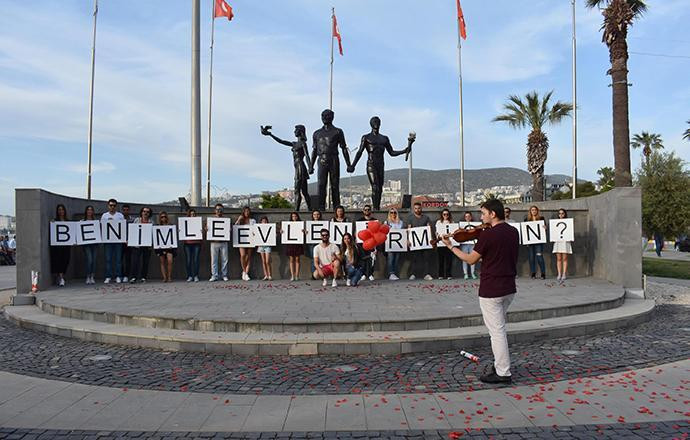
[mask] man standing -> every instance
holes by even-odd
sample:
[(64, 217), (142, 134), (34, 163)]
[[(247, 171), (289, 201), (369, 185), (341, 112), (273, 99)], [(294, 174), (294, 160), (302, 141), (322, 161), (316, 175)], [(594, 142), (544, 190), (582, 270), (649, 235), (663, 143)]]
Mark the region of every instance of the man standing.
[(451, 242), (447, 236), (442, 239), (458, 258), (470, 264), (475, 264), (481, 257), (482, 261), (482, 270), (480, 276), (479, 299), (483, 320), (490, 334), (491, 346), (494, 357), (494, 365), (491, 372), (480, 377), (481, 382), (505, 384), (511, 383), (510, 360), (506, 329), (506, 320), (507, 310), (516, 293), (515, 281), (519, 242), (519, 235), (517, 230), (506, 223), (503, 204), (498, 199), (491, 199), (481, 205), (482, 222), (490, 224), (492, 228), (482, 231), (472, 252), (468, 254), (450, 246)]
[[(410, 280), (416, 280), (416, 274), (422, 266), (424, 269), (424, 280), (429, 281), (433, 279), (429, 273), (430, 248), (411, 252)], [(413, 213), (409, 216), (407, 221), (408, 229), (416, 227), (422, 227), (427, 226), (431, 227), (431, 220), (427, 215), (422, 213), (422, 208), (421, 203), (415, 202), (413, 206)]]
[(320, 233), (322, 242), (314, 247), (313, 255), (315, 270), (313, 275), (315, 279), (323, 279), (323, 286), (327, 287), (327, 277), (333, 277), (332, 283), (332, 287), (337, 287), (336, 274), (339, 274), (340, 264), (340, 251), (337, 245), (329, 241), (330, 235), (328, 229), (321, 229)]
[[(211, 267), (212, 276), (208, 281), (213, 282), (220, 280), (221, 273), (223, 281), (228, 281), (228, 243), (225, 241), (210, 241)], [(214, 206), (214, 217), (223, 217), (223, 205), (219, 203)]]
[(321, 117), (323, 123), (323, 127), (313, 133), (313, 148), (309, 166), (309, 174), (314, 173), (314, 166), (318, 156), (318, 184), (319, 204), (318, 209), (324, 212), (326, 205), (326, 188), (328, 180), (330, 179), (330, 183), (332, 206), (336, 206), (340, 205), (339, 189), (340, 177), (339, 175), (340, 167), (338, 150), (339, 146), (342, 150), (346, 166), (350, 168), (350, 159), (348, 150), (346, 144), (343, 130), (334, 126), (333, 127), (334, 111), (327, 109), (322, 112)]
[[(104, 284), (109, 284), (114, 273), (116, 283), (121, 283), (122, 279), (122, 255), (123, 243), (104, 243), (105, 263), (105, 277)], [(107, 201), (108, 210), (101, 216), (101, 222), (104, 223), (121, 220), (124, 220), (124, 216), (119, 212), (117, 210), (117, 201), (112, 198)]]

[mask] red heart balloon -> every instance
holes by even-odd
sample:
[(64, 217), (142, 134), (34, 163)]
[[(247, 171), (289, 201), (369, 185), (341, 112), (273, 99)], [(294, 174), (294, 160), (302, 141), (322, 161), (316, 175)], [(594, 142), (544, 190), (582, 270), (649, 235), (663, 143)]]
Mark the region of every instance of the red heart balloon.
[(390, 226), (386, 224), (384, 224), (380, 226), (379, 231), (380, 232), (387, 235), (390, 230)]
[(374, 234), (379, 231), (380, 225), (380, 224), (377, 220), (373, 220), (368, 222), (367, 229), (373, 234)]
[(375, 238), (372, 237), (364, 241), (363, 246), (364, 250), (369, 251), (370, 251), (376, 248), (376, 242)]
[(381, 245), (381, 244), (385, 243), (387, 235), (386, 234), (381, 232), (376, 232), (378, 233), (374, 234), (374, 238), (376, 242), (377, 245)]
[(373, 237), (373, 234), (367, 229), (363, 229), (365, 230), (360, 230), (357, 235), (360, 240), (365, 241)]

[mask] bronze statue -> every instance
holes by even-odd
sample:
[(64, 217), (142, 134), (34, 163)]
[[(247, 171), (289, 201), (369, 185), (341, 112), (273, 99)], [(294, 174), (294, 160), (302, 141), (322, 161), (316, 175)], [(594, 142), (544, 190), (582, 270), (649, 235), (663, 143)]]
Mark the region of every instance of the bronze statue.
[(318, 209), (324, 211), (326, 204), (326, 187), (329, 177), (332, 201), (334, 206), (340, 205), (339, 186), (340, 174), (340, 165), (339, 161), (338, 146), (342, 149), (346, 165), (349, 169), (350, 165), (349, 152), (347, 148), (343, 130), (334, 126), (333, 127), (334, 111), (327, 109), (322, 112), (321, 117), (323, 123), (323, 127), (313, 133), (313, 146), (309, 170), (310, 175), (314, 172), (314, 166), (318, 155), (318, 182), (319, 204)]
[(366, 148), (368, 154), (367, 167), (367, 173), (372, 189), (372, 204), (375, 210), (380, 210), (380, 205), (384, 181), (384, 153), (386, 152), (393, 157), (406, 154), (406, 161), (416, 137), (413, 132), (409, 134), (407, 148), (399, 151), (394, 150), (387, 136), (379, 133), (381, 122), (379, 117), (375, 116), (370, 119), (371, 132), (362, 136), (361, 143), (355, 157), (347, 171), (350, 173), (354, 172), (355, 167)]
[(303, 159), (306, 157), (309, 160), (306, 132), (304, 125), (295, 125), (294, 135), (298, 138), (294, 143), (279, 138), (271, 133), (272, 126), (261, 126), (261, 134), (272, 138), (277, 142), (283, 145), (291, 147), (293, 155), (293, 162), (295, 174), (294, 177), (294, 189), (295, 209), (299, 212), (302, 195), (304, 196), (308, 211), (312, 211), (311, 203), (311, 199), (308, 193), (308, 182), (309, 174)]

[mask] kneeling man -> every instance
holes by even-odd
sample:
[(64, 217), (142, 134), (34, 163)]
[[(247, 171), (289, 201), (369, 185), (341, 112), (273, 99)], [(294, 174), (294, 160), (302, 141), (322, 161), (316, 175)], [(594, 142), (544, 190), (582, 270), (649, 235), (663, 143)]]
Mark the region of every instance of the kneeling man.
[(322, 242), (314, 247), (313, 255), (315, 270), (313, 275), (315, 279), (323, 279), (323, 287), (327, 286), (327, 277), (333, 277), (332, 283), (332, 287), (337, 287), (336, 277), (339, 272), (341, 263), (340, 260), (340, 251), (337, 245), (330, 243), (329, 239), (330, 235), (328, 229), (321, 229), (320, 233)]
[(448, 236), (442, 239), (458, 258), (472, 265), (482, 258), (479, 291), (479, 299), (483, 320), (489, 332), (495, 362), (491, 372), (480, 377), (481, 381), (487, 383), (511, 383), (510, 360), (506, 329), (506, 320), (507, 310), (517, 292), (515, 282), (519, 243), (519, 235), (517, 230), (505, 222), (504, 208), (500, 200), (492, 199), (481, 205), (482, 221), (491, 225), (491, 228), (482, 231), (472, 252), (467, 254), (452, 246)]

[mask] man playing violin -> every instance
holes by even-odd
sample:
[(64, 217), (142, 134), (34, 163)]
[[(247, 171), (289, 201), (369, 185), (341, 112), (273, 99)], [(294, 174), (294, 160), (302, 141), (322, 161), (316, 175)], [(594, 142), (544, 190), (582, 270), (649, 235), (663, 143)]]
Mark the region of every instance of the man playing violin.
[(505, 222), (503, 203), (496, 199), (491, 199), (481, 205), (481, 218), (483, 223), (492, 226), (481, 231), (473, 251), (469, 254), (451, 246), (449, 236), (442, 237), (443, 240), (458, 258), (470, 264), (475, 264), (481, 257), (482, 266), (478, 296), (483, 319), (490, 335), (492, 352), (495, 360), (491, 372), (480, 377), (481, 382), (496, 384), (511, 384), (510, 358), (506, 330), (506, 320), (507, 310), (516, 293), (515, 278), (519, 244), (519, 235), (517, 230)]

